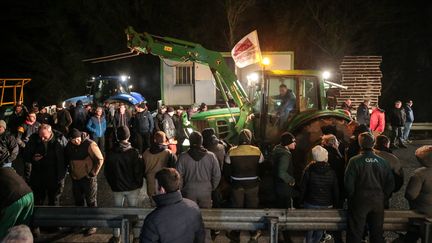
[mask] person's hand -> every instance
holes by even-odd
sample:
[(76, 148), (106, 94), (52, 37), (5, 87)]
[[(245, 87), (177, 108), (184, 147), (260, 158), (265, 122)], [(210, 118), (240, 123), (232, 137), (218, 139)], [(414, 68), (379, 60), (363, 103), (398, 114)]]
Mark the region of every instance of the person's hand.
[(289, 183), (289, 186), (293, 187), (295, 185), (295, 181), (293, 181)]
[(36, 154), (33, 156), (33, 159), (34, 161), (38, 161), (42, 159), (44, 157), (40, 154)]

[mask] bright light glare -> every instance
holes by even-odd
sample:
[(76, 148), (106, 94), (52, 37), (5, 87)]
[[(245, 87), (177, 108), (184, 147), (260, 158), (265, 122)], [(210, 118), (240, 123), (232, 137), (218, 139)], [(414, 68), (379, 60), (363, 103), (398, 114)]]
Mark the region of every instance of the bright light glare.
[(327, 80), (328, 79), (330, 78), (331, 74), (329, 71), (324, 71), (322, 74), (323, 79)]
[(129, 89), (132, 89), (133, 87), (133, 85), (129, 85)]
[(268, 57), (264, 57), (262, 61), (262, 64), (265, 65), (269, 65), (270, 63), (270, 59)]
[(122, 82), (126, 81), (128, 78), (127, 76), (123, 75), (120, 77)]
[(258, 73), (254, 73), (256, 72), (252, 73), (248, 75), (247, 74), (247, 79), (251, 81), (252, 82), (257, 82), (259, 78), (259, 77)]

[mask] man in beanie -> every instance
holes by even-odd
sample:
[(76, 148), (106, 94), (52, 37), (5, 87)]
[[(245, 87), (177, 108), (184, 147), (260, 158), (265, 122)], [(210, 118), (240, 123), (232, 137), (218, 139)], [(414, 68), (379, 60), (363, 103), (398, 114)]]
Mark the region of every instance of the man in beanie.
[(277, 207), (280, 208), (291, 208), (291, 200), (293, 196), (293, 188), (295, 184), (295, 180), (293, 176), (293, 161), (291, 151), (295, 149), (296, 145), (296, 141), (294, 136), (291, 133), (287, 132), (281, 135), (280, 140), (280, 144), (276, 145), (272, 152), (273, 168), (274, 168), (273, 173), (276, 197)]
[[(154, 127), (154, 122), (153, 118), (151, 114), (148, 110), (145, 102), (142, 103), (135, 107), (137, 112), (132, 119), (131, 123), (135, 141), (135, 148), (139, 149), (140, 154), (148, 148), (150, 147), (151, 137)], [(121, 140), (119, 137), (118, 139), (120, 142)]]
[(12, 162), (17, 158), (19, 151), (19, 147), (15, 138), (7, 132), (6, 131), (6, 127), (7, 129), (6, 123), (4, 120), (0, 120), (0, 163), (3, 163), (4, 168), (5, 167), (10, 167), (12, 166)]
[[(432, 196), (430, 192), (432, 191), (432, 145), (426, 145), (417, 149), (415, 153), (417, 159), (423, 166), (416, 169), (410, 179), (406, 188), (405, 197), (408, 201), (410, 205), (410, 209), (414, 210), (429, 217), (432, 217)], [(420, 237), (420, 229), (413, 228), (408, 231), (404, 238), (404, 242), (416, 242)]]
[[(328, 151), (320, 145), (316, 145), (312, 150), (313, 161), (306, 167), (303, 176), (300, 187), (301, 191), (300, 197), (300, 201), (306, 209), (323, 209), (335, 207), (339, 201), (339, 187), (335, 171), (333, 170), (328, 162)], [(323, 235), (323, 231), (309, 231), (306, 235), (306, 242), (320, 242), (320, 240)]]
[[(232, 192), (232, 203), (234, 208), (258, 208), (259, 202), (258, 196), (259, 186), (259, 165), (264, 162), (264, 158), (259, 148), (255, 146), (251, 145), (253, 136), (252, 132), (247, 129), (243, 129), (239, 135), (239, 145), (230, 149), (225, 159), (224, 166), (224, 176), (231, 182)], [(228, 236), (232, 241), (238, 241), (240, 232), (236, 231), (232, 231)], [(260, 232), (257, 232), (250, 236), (255, 240), (260, 236)]]
[[(114, 148), (107, 156), (105, 164), (105, 176), (110, 187), (114, 195), (114, 206), (119, 207), (123, 207), (126, 200), (128, 206), (133, 207), (139, 206), (138, 205), (140, 190), (143, 186), (144, 168), (144, 164), (138, 151), (132, 147), (129, 141), (130, 133), (128, 126), (122, 126), (117, 129), (117, 137), (119, 141), (119, 145)], [(120, 229), (114, 229), (113, 236), (109, 242), (120, 242)], [(133, 234), (135, 238), (134, 243), (139, 236), (139, 228), (133, 228)]]
[(175, 167), (176, 161), (177, 160), (176, 155), (169, 150), (167, 146), (165, 133), (161, 131), (157, 131), (154, 136), (154, 142), (149, 149), (144, 152), (143, 156), (145, 171), (145, 175), (147, 182), (147, 194), (151, 199), (155, 194), (155, 176), (157, 172), (166, 167)]
[(358, 142), (361, 149), (360, 154), (351, 158), (347, 166), (344, 179), (345, 181), (345, 188), (348, 200), (348, 219), (347, 242), (361, 242), (365, 225), (369, 225), (370, 237), (370, 242), (384, 242), (383, 233), (384, 205), (385, 200), (390, 196), (394, 188), (394, 181), (391, 168), (388, 162), (375, 154), (373, 150), (374, 142), (374, 137), (370, 132), (365, 132), (358, 135)]
[[(209, 151), (203, 147), (203, 139), (202, 134), (194, 130), (189, 137), (190, 143), (190, 147), (188, 151), (182, 153), (179, 157), (177, 165), (177, 169), (182, 179), (182, 185), (181, 192), (183, 196), (197, 203), (200, 208), (212, 208), (212, 192), (218, 187), (221, 177), (221, 172), (219, 164), (215, 154)], [(210, 242), (210, 231), (206, 230), (207, 241)]]
[(181, 176), (182, 180), (182, 185), (181, 192), (184, 197), (194, 201), (198, 204), (200, 208), (212, 208), (212, 191), (215, 190), (219, 183), (221, 177), (221, 173), (216, 156), (211, 152), (207, 150), (202, 146), (203, 140), (201, 133), (195, 131), (189, 136), (190, 144), (190, 149), (187, 151), (182, 153), (179, 157), (177, 165), (177, 169)]
[(72, 122), (72, 118), (69, 111), (67, 109), (63, 108), (61, 103), (59, 104), (58, 104), (56, 108), (56, 112), (54, 115), (54, 124), (55, 129), (63, 133), (65, 136), (69, 134), (69, 127), (71, 126)]
[[(71, 131), (70, 139), (65, 150), (65, 157), (68, 164), (72, 181), (72, 190), (75, 202), (75, 206), (80, 206), (97, 207), (97, 176), (103, 164), (104, 160), (102, 153), (97, 144), (93, 141), (86, 137), (83, 137), (81, 132), (74, 127)], [(92, 227), (87, 230), (86, 234), (90, 235), (96, 233), (96, 228)]]

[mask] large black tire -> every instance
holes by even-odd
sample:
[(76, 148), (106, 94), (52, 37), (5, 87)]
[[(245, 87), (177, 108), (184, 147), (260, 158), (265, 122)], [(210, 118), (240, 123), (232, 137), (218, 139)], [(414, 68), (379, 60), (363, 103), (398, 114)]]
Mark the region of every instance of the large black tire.
[(344, 143), (347, 143), (352, 134), (352, 129), (351, 129), (347, 120), (341, 118), (328, 116), (330, 117), (321, 117), (310, 121), (302, 125), (298, 128), (293, 131), (293, 133), (296, 137), (297, 142), (295, 151), (293, 152), (294, 172), (294, 176), (297, 183), (300, 183), (303, 172), (308, 163), (312, 160), (311, 149), (316, 145), (320, 144), (321, 142), (322, 131), (321, 130), (322, 127), (331, 125), (336, 127), (337, 135), (338, 139)]

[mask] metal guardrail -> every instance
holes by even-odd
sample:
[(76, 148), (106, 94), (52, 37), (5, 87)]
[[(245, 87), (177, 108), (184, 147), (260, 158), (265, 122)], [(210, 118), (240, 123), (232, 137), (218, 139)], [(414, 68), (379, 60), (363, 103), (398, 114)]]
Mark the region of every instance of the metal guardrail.
[(425, 122), (427, 123), (413, 123), (411, 130), (417, 131), (421, 131), (432, 130), (432, 123), (431, 123)]
[[(346, 230), (347, 226), (347, 220), (346, 211), (333, 209), (325, 210), (293, 209), (201, 209), (204, 222), (206, 228), (224, 230), (269, 230), (270, 234), (270, 242), (278, 242), (278, 230), (289, 230), (302, 231), (322, 229), (323, 230)], [(141, 227), (144, 219), (153, 209), (145, 208), (98, 208), (76, 207), (35, 207), (34, 216), (34, 226), (75, 226), (114, 227), (121, 228), (121, 233), (123, 238), (123, 242), (128, 243), (129, 232), (129, 227)], [(384, 216), (384, 230), (389, 231), (405, 231), (407, 230), (411, 220), (420, 220), (424, 225), (425, 231), (422, 242), (432, 242), (431, 234), (432, 230), (431, 222), (426, 219), (425, 216), (409, 210), (386, 210)]]

